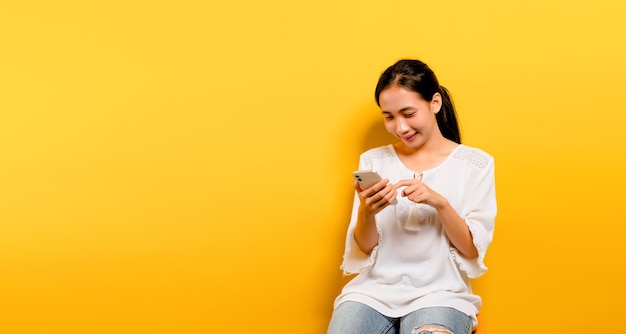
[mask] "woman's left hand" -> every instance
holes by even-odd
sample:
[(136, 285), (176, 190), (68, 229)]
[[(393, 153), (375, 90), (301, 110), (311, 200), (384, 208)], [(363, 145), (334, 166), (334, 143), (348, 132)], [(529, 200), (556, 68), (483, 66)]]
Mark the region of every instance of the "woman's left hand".
[(473, 259), (478, 256), (478, 252), (473, 242), (472, 236), (467, 224), (451, 206), (448, 202), (447, 199), (431, 189), (424, 183), (420, 179), (416, 179), (402, 180), (395, 184), (396, 190), (402, 187), (406, 187), (402, 190), (401, 195), (414, 202), (426, 204), (436, 209), (445, 232), (453, 246), (457, 248), (463, 255), (469, 259)]
[(434, 209), (442, 208), (448, 202), (445, 198), (430, 188), (423, 182), (419, 179), (406, 179), (398, 182), (393, 186), (397, 189), (405, 187), (401, 192), (401, 195), (416, 203), (426, 204), (436, 208)]

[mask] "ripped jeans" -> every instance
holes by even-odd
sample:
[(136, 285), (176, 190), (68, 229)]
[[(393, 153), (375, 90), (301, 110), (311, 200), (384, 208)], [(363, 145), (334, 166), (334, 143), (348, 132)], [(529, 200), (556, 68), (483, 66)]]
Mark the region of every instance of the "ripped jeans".
[(327, 334), (429, 334), (434, 333), (457, 334), (470, 334), (472, 330), (472, 319), (467, 315), (453, 308), (447, 307), (431, 307), (418, 310), (399, 318), (393, 318), (385, 316), (368, 306), (361, 303), (348, 301), (341, 304), (334, 310)]

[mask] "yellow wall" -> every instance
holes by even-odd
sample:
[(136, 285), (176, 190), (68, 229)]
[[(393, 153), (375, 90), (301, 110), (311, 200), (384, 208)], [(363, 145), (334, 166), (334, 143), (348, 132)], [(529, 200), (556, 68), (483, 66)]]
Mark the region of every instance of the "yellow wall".
[(456, 99), (466, 144), (480, 147), (495, 156), (499, 210), (495, 239), (486, 261), (491, 270), (474, 284), (485, 300), (484, 317), (488, 333), (549, 332), (531, 328), (558, 326), (563, 334), (589, 322), (618, 330), (612, 319), (626, 316), (623, 305), (626, 256), (624, 206), (626, 135), (626, 103), (622, 97), (626, 72), (625, 6), (622, 1), (394, 1), (213, 1), (112, 1), (3, 1), (0, 12), (0, 333), (324, 333), (332, 303), (344, 280), (338, 271), (352, 195), (350, 175), (362, 150), (389, 142), (372, 97), (378, 73), (400, 57), (418, 57), (431, 65)]

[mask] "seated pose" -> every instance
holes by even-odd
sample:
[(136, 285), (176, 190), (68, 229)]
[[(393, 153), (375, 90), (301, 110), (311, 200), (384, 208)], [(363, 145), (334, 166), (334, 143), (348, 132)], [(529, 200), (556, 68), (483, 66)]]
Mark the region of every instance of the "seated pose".
[(341, 268), (346, 275), (357, 274), (344, 288), (335, 301), (333, 314), (328, 329), (329, 334), (370, 334), (395, 333), (406, 334), (439, 333), (470, 334), (476, 327), (481, 298), (472, 292), (469, 279), (479, 277), (487, 270), (483, 260), (493, 236), (496, 207), (493, 158), (482, 150), (462, 144), (455, 110), (448, 91), (440, 85), (433, 71), (420, 60), (400, 60), (382, 73), (375, 90), (375, 99), (382, 112), (386, 129), (400, 140), (396, 143), (368, 150), (360, 156), (359, 170), (375, 170), (384, 178), (365, 190), (355, 181), (356, 191)]

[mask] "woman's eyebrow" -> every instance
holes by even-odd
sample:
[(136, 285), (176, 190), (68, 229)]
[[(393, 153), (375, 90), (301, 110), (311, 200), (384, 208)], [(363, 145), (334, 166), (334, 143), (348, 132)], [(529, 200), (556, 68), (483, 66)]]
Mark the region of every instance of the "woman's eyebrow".
[[(409, 110), (414, 108), (411, 106), (407, 106), (405, 107), (404, 107), (397, 111), (397, 113), (399, 113)], [(389, 114), (393, 113), (391, 111), (387, 111), (383, 110), (382, 113), (385, 114)]]

